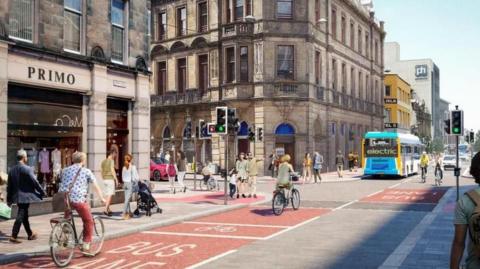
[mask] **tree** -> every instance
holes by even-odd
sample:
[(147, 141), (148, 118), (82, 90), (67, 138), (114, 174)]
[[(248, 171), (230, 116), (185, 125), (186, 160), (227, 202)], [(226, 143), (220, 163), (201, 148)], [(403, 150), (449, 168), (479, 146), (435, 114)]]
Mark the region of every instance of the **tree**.
[(439, 153), (443, 153), (444, 151), (444, 144), (441, 138), (436, 138), (432, 141), (431, 145), (431, 149), (430, 147), (431, 152), (438, 154)]

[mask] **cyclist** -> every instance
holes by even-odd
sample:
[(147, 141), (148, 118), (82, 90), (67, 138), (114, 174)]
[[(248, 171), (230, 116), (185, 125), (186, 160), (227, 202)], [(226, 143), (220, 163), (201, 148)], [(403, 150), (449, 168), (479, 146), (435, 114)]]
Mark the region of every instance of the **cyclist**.
[(278, 168), (278, 172), (276, 184), (276, 188), (275, 192), (278, 191), (280, 186), (284, 186), (285, 188), (290, 189), (291, 187), (290, 177), (291, 173), (294, 173), (294, 170), (291, 164), (289, 163), (291, 159), (290, 155), (286, 154), (286, 155), (282, 156), (280, 162), (281, 162)]
[[(68, 192), (68, 197), (65, 198), (69, 201), (71, 208), (75, 209), (81, 218), (83, 223), (83, 244), (81, 248), (82, 253), (87, 256), (93, 256), (90, 252), (90, 244), (92, 240), (93, 234), (94, 223), (90, 207), (87, 201), (87, 198), (89, 183), (92, 183), (97, 194), (102, 202), (106, 203), (100, 188), (97, 183), (95, 176), (90, 169), (84, 167), (86, 159), (86, 154), (82, 152), (75, 152), (72, 157), (73, 164), (63, 170), (60, 188), (59, 192)], [(71, 213), (67, 208), (65, 212), (65, 218), (71, 218)]]
[(420, 165), (422, 173), (422, 179), (426, 176), (427, 172), (428, 165), (430, 160), (426, 152), (424, 150), (420, 158)]
[(441, 154), (439, 154), (436, 156), (435, 165), (435, 174), (438, 173), (439, 173), (439, 179), (442, 180), (443, 178), (443, 159)]

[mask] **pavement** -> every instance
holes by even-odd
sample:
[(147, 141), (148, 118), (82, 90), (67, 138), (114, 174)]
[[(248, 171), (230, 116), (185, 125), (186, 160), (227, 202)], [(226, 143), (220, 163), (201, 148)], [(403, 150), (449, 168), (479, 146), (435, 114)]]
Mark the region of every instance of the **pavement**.
[[(185, 193), (170, 194), (168, 189), (168, 183), (155, 183), (153, 195), (162, 209), (163, 213), (153, 213), (152, 217), (147, 217), (142, 214), (125, 222), (121, 217), (121, 212), (123, 208), (123, 204), (112, 205), (111, 208), (114, 213), (113, 217), (107, 217), (102, 214), (102, 208), (96, 208), (92, 209), (92, 214), (101, 216), (106, 228), (106, 239), (111, 239), (120, 237), (159, 227), (171, 225), (177, 223), (244, 207), (251, 205), (259, 204), (271, 199), (271, 194), (259, 194), (257, 199), (251, 198), (232, 199), (228, 200), (228, 205), (223, 205), (224, 199), (223, 192), (213, 191), (195, 191), (189, 190)], [(23, 226), (20, 231), (19, 239), (23, 241), (21, 244), (13, 244), (8, 241), (10, 235), (14, 220), (0, 221), (0, 264), (8, 263), (39, 255), (43, 255), (49, 251), (49, 246), (48, 244), (51, 227), (49, 221), (53, 218), (64, 215), (60, 213), (54, 213), (30, 217), (30, 223), (33, 230), (39, 234), (39, 238), (34, 241), (27, 241)], [(81, 220), (76, 218), (77, 229), (81, 232)], [(131, 202), (131, 207), (133, 211), (136, 207), (136, 203)], [(187, 186), (193, 189), (190, 182), (187, 182)]]

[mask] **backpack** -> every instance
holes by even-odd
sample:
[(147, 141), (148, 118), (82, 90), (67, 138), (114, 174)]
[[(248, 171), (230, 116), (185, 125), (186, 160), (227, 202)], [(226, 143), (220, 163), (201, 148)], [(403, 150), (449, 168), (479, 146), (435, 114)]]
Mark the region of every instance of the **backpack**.
[(468, 229), (469, 233), (473, 246), (474, 252), (477, 257), (480, 257), (480, 194), (478, 194), (478, 192), (474, 190), (469, 190), (466, 194), (475, 205), (475, 208), (472, 214), (469, 219), (468, 224)]

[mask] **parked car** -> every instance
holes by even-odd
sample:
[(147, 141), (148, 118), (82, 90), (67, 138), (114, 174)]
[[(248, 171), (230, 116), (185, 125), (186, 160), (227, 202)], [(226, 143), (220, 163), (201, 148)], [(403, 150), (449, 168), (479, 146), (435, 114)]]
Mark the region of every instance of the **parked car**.
[[(454, 155), (445, 155), (442, 161), (444, 170), (448, 169), (449, 168), (454, 169), (456, 166), (456, 156)], [(461, 166), (461, 160), (459, 163), (459, 166)]]
[(176, 170), (173, 165), (169, 165), (164, 159), (160, 158), (151, 158), (150, 163), (150, 178), (156, 181), (164, 180), (168, 180), (169, 173), (171, 177), (175, 177), (176, 175)]

